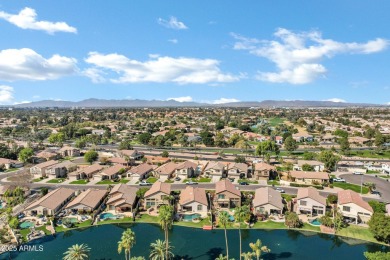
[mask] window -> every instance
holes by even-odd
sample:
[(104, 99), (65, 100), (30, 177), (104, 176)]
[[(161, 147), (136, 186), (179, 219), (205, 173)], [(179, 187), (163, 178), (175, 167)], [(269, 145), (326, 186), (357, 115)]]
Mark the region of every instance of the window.
[(203, 210), (203, 206), (202, 205), (198, 205), (197, 208), (198, 211), (202, 211)]
[(301, 200), (300, 203), (300, 205), (305, 206), (307, 205), (307, 201), (305, 201)]
[(348, 206), (343, 206), (343, 211), (348, 212), (350, 212), (350, 207)]
[(219, 194), (218, 197), (218, 199), (225, 199), (225, 195), (223, 194)]

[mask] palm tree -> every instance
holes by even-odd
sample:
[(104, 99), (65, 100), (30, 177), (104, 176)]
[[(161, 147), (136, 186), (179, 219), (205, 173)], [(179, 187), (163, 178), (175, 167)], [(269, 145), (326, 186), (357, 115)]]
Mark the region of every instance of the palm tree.
[(165, 260), (169, 258), (166, 258), (166, 245), (168, 245), (168, 257), (170, 258), (174, 256), (171, 250), (174, 248), (168, 244), (170, 243), (166, 243), (166, 241), (163, 241), (159, 239), (150, 245), (151, 249), (151, 251), (149, 257), (152, 260)]
[(227, 260), (226, 256), (225, 256), (222, 254), (221, 254), (214, 260)]
[(87, 259), (89, 258), (90, 248), (85, 244), (76, 244), (68, 248), (68, 252), (67, 250), (64, 254), (65, 256), (62, 258), (65, 260), (82, 260)]
[(242, 258), (243, 256), (244, 260), (252, 260), (254, 255), (254, 253), (252, 252), (245, 252), (247, 253), (242, 253), (241, 256)]
[(126, 260), (131, 259), (131, 248), (134, 246), (135, 242), (135, 233), (129, 228), (123, 232), (122, 235), (121, 239), (118, 243), (118, 253), (121, 254), (122, 250), (123, 248), (125, 253), (125, 258)]
[(244, 206), (242, 206), (236, 207), (234, 215), (236, 221), (239, 225), (239, 232), (240, 254), (240, 258), (241, 260), (242, 250), (242, 245), (241, 228), (241, 223), (246, 219), (247, 219), (250, 214), (250, 210), (248, 206), (246, 205)]
[(169, 205), (162, 205), (159, 209), (159, 214), (158, 219), (161, 226), (164, 231), (165, 235), (166, 253), (165, 252), (166, 259), (170, 259), (168, 258), (169, 254), (169, 245), (168, 230), (172, 227), (173, 221), (173, 206)]
[(229, 215), (226, 211), (222, 211), (221, 213), (220, 211), (218, 218), (219, 218), (219, 222), (224, 228), (225, 235), (226, 249), (226, 258), (229, 259), (228, 241), (226, 228), (229, 223)]
[(266, 246), (262, 246), (262, 243), (260, 239), (256, 239), (258, 240), (254, 243), (250, 243), (249, 245), (253, 252), (256, 256), (256, 259), (259, 260), (262, 252), (271, 252), (271, 250)]

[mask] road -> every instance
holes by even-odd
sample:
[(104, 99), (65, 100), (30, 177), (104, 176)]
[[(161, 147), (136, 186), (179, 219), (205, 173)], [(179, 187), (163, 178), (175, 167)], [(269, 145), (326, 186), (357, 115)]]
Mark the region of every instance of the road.
[(340, 177), (345, 179), (347, 182), (359, 185), (363, 182), (371, 182), (376, 184), (376, 188), (382, 195), (382, 200), (383, 200), (389, 203), (390, 201), (390, 182), (379, 177), (377, 177), (370, 175), (365, 174), (365, 175), (344, 174), (341, 174)]

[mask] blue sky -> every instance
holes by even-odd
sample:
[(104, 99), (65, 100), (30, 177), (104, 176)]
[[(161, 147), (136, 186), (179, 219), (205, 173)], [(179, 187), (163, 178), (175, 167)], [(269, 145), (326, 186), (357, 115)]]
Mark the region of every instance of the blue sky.
[(0, 1), (0, 104), (10, 104), (48, 99), (56, 99), (76, 101), (89, 98), (120, 99), (153, 99), (221, 103), (231, 101), (292, 100), (327, 100), (386, 104), (390, 102), (390, 30), (389, 1), (295, 1), (287, 6), (285, 1), (113, 1), (7, 1)]

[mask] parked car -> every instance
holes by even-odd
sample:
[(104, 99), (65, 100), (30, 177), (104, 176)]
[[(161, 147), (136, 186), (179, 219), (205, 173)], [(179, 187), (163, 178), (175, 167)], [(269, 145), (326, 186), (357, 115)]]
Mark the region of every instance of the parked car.
[(187, 181), (186, 184), (189, 185), (197, 185), (198, 183), (199, 182)]
[(353, 172), (354, 175), (363, 175), (363, 173), (361, 172)]
[(281, 193), (285, 193), (285, 192), (282, 188), (276, 187), (275, 190)]
[(178, 181), (182, 180), (181, 179), (180, 177), (177, 177), (173, 180)]
[(241, 182), (238, 184), (243, 185), (249, 185), (249, 183), (247, 182)]
[(337, 177), (335, 178), (333, 178), (333, 182), (346, 182), (345, 179)]
[(145, 181), (143, 181), (138, 184), (141, 186), (151, 186), (152, 184), (153, 183), (149, 183)]
[(373, 190), (375, 191), (371, 191), (371, 195), (372, 194), (376, 195), (381, 196), (381, 193), (379, 191)]

